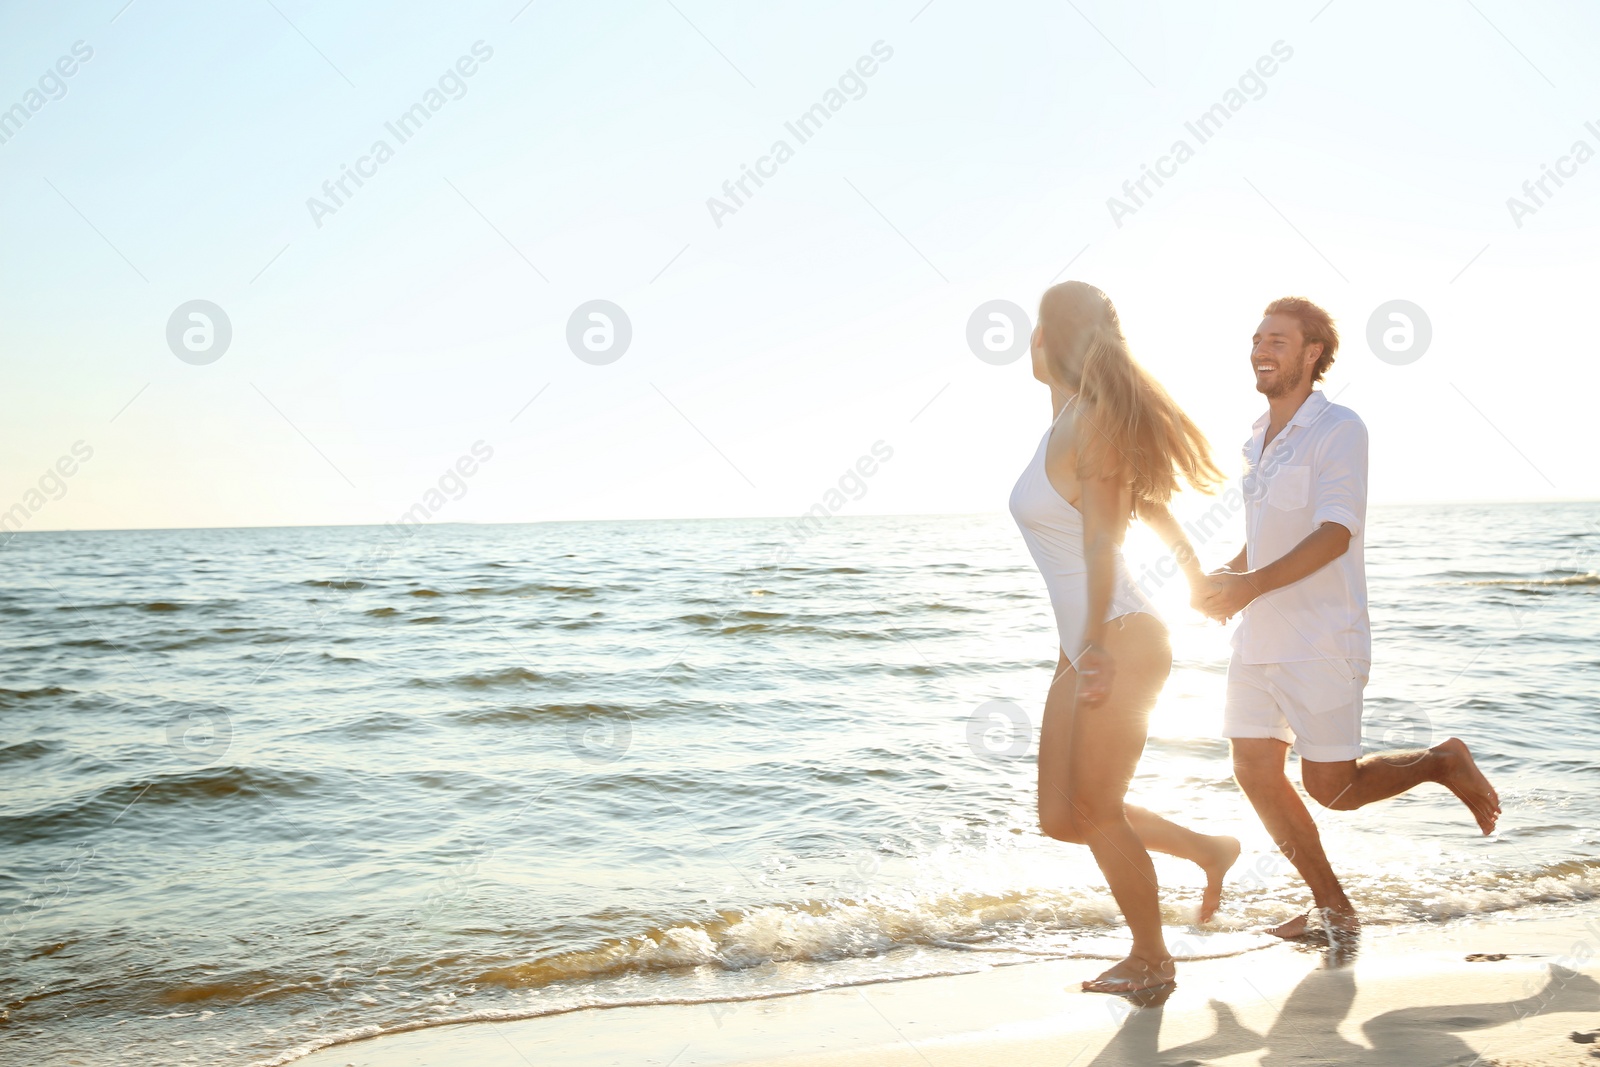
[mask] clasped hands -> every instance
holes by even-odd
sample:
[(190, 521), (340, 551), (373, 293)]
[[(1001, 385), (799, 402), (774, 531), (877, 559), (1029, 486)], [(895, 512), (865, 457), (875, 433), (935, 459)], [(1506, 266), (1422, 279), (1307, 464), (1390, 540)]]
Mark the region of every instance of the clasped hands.
[[(1259, 595), (1256, 585), (1248, 575), (1222, 568), (1206, 574), (1197, 574), (1191, 578), (1191, 607), (1219, 623), (1226, 622)], [(1101, 646), (1092, 642), (1085, 645), (1075, 665), (1077, 677), (1077, 700), (1084, 705), (1093, 706), (1105, 700), (1109, 694), (1115, 674), (1115, 664), (1110, 654)]]
[(1247, 575), (1223, 568), (1191, 579), (1191, 607), (1217, 622), (1226, 622), (1259, 595), (1257, 588)]

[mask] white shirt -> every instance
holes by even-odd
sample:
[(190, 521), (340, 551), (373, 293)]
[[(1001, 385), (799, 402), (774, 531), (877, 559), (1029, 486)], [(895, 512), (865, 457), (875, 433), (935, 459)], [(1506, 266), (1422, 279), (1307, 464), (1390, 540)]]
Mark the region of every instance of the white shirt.
[(1347, 551), (1309, 576), (1257, 598), (1244, 608), (1232, 641), (1243, 662), (1253, 664), (1328, 659), (1371, 660), (1371, 641), (1364, 564), (1364, 535), (1368, 474), (1368, 434), (1362, 421), (1351, 409), (1330, 403), (1320, 390), (1311, 393), (1262, 455), (1270, 412), (1258, 419), (1243, 450), (1246, 467), (1244, 482), (1247, 566), (1255, 570), (1281, 558), (1325, 522), (1337, 522), (1352, 533)]

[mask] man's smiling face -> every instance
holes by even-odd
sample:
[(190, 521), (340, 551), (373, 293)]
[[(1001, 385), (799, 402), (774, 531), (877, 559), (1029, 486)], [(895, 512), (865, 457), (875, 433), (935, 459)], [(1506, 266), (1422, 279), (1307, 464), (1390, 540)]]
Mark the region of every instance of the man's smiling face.
[(1320, 354), (1321, 344), (1307, 346), (1298, 320), (1288, 314), (1276, 313), (1263, 319), (1252, 339), (1251, 362), (1257, 390), (1271, 400), (1294, 392), (1300, 388), (1305, 377), (1311, 370)]

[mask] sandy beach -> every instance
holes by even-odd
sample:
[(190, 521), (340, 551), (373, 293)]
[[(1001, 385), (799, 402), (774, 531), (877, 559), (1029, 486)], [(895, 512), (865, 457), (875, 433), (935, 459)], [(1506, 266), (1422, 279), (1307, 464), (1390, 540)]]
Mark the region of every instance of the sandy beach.
[(1588, 908), (1584, 915), (1468, 922), (1437, 930), (1370, 931), (1353, 960), (1336, 966), (1324, 949), (1284, 944), (1225, 958), (1186, 962), (1165, 1002), (1136, 1006), (1125, 999), (1077, 992), (1076, 982), (1100, 969), (1092, 959), (1004, 966), (979, 973), (849, 987), (754, 1001), (578, 1011), (557, 1017), (441, 1026), (343, 1044), (294, 1061), (302, 1067), (436, 1067), (469, 1062), (482, 1067), (734, 1064), (769, 1067), (873, 1067), (1201, 1064), (1361, 1064), (1373, 1067), (1431, 1067), (1594, 1063), (1596, 1044), (1574, 1040), (1600, 1028), (1600, 911)]

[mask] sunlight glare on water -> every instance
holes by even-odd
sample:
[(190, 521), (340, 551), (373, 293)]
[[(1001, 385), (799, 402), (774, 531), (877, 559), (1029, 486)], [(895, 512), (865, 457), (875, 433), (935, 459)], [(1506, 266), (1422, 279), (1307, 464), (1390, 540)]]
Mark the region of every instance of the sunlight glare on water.
[[(4, 838), (5, 967), (15, 989), (0, 1043), (14, 1058), (50, 1029), (57, 1056), (95, 1065), (177, 1055), (177, 1063), (270, 1062), (363, 1027), (442, 1022), (488, 1011), (532, 1015), (575, 1005), (727, 997), (953, 971), (1042, 956), (1120, 954), (1117, 914), (1087, 850), (1042, 838), (1035, 817), (1033, 739), (1056, 657), (1054, 626), (1042, 583), (1007, 516), (832, 519), (777, 565), (784, 527), (774, 519), (425, 528), (394, 557), (373, 557), (371, 528), (29, 534), (16, 537), (0, 607), (21, 622), (0, 639)], [(1594, 898), (1597, 882), (1592, 689), (1600, 614), (1600, 504), (1374, 508), (1368, 542), (1375, 655), (1366, 713), (1375, 745), (1469, 737), (1505, 802), (1501, 833), (1484, 840), (1449, 793), (1431, 787), (1356, 813), (1317, 811), (1328, 851), (1369, 924), (1438, 923), (1491, 911), (1561, 907)], [(1202, 879), (1179, 861), (1157, 856), (1166, 922), (1194, 953), (1239, 952), (1262, 943), (1249, 928), (1293, 914), (1307, 898), (1234, 786), (1219, 729), (1228, 632), (1189, 613), (1181, 580), (1149, 587), (1171, 627), (1175, 660), (1130, 797), (1191, 826), (1240, 836), (1246, 848), (1214, 933), (1187, 931)], [(1136, 532), (1126, 547), (1133, 575), (1160, 557), (1152, 537)], [(992, 700), (1014, 704), (1025, 722), (973, 719)], [(1213, 565), (1238, 549), (1219, 540), (1202, 549)]]

